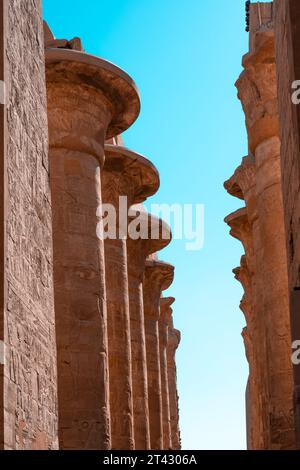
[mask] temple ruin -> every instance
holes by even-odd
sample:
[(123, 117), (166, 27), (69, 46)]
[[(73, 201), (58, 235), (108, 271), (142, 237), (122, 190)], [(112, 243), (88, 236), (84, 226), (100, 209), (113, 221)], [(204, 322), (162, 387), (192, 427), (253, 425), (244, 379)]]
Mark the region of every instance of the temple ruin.
[[(150, 233), (154, 223), (160, 235), (156, 238), (132, 239), (127, 232), (119, 237), (98, 237), (97, 227), (103, 216), (97, 212), (101, 204), (110, 204), (119, 216), (119, 197), (126, 197), (129, 207), (143, 202), (158, 191), (160, 183), (158, 170), (148, 159), (125, 147), (121, 135), (139, 117), (140, 97), (135, 83), (124, 71), (107, 61), (84, 52), (80, 38), (56, 39), (41, 17), (41, 0), (1, 1), (1, 79), (6, 85), (7, 102), (1, 105), (1, 173), (3, 190), (1, 194), (1, 287), (0, 341), (4, 356), (0, 366), (0, 441), (2, 449), (75, 449), (86, 450), (180, 449), (180, 440), (175, 355), (180, 339), (179, 332), (174, 329), (170, 299), (162, 294), (173, 282), (174, 267), (158, 259), (158, 252), (171, 242), (171, 232), (165, 222), (146, 213), (141, 206), (140, 214)], [(135, 218), (130, 212), (127, 222)]]
[[(299, 224), (299, 173), (297, 169), (299, 164), (299, 129), (296, 123), (296, 115), (300, 109), (292, 103), (293, 82), (299, 69), (299, 33), (300, 17), (299, 1), (290, 0), (276, 0), (272, 2), (246, 2), (247, 18), (247, 30), (249, 34), (249, 51), (242, 59), (243, 70), (236, 84), (245, 116), (249, 151), (231, 177), (224, 185), (228, 193), (244, 201), (244, 207), (226, 217), (225, 222), (229, 225), (231, 235), (242, 243), (245, 251), (238, 268), (234, 269), (235, 278), (243, 285), (244, 295), (240, 307), (245, 316), (246, 324), (243, 334), (249, 367), (249, 376), (246, 393), (247, 437), (249, 449), (270, 450), (285, 450), (299, 448), (299, 366), (292, 363), (292, 340), (300, 340), (299, 307), (299, 245), (297, 241), (297, 231)], [(293, 61), (295, 52), (298, 62)]]
[[(181, 446), (176, 361), (176, 353), (181, 337), (173, 322), (173, 298), (166, 292), (173, 282), (175, 268), (159, 254), (172, 240), (171, 228), (164, 221), (145, 211), (144, 202), (158, 191), (160, 184), (159, 171), (148, 158), (125, 146), (122, 135), (139, 118), (140, 96), (134, 81), (127, 73), (106, 60), (88, 54), (79, 38), (56, 38), (42, 18), (41, 0), (2, 0), (0, 4), (0, 97), (0, 172), (2, 183), (0, 198), (0, 304), (0, 448), (7, 450), (179, 450)], [(242, 332), (249, 369), (245, 398), (248, 450), (300, 450), (300, 363), (291, 359), (295, 344), (300, 340), (300, 0), (275, 0), (271, 2), (250, 2), (246, 3), (246, 29), (249, 34), (249, 49), (242, 59), (242, 72), (235, 84), (245, 117), (248, 149), (225, 183), (227, 193), (240, 201), (240, 208), (224, 218), (231, 235), (242, 244), (244, 253), (232, 273), (245, 290), (240, 305), (246, 324)], [(103, 222), (108, 216), (98, 208), (111, 207), (115, 216), (116, 235), (103, 236)], [(133, 237), (131, 230), (144, 226), (147, 237)], [(121, 203), (125, 197), (129, 209), (124, 220)]]

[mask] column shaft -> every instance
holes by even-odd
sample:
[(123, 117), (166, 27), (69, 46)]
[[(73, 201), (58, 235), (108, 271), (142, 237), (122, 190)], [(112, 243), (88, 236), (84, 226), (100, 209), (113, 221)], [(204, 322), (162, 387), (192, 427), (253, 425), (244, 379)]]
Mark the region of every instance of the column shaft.
[(147, 362), (148, 387), (149, 403), (150, 434), (151, 440), (151, 449), (163, 449), (163, 420), (161, 378), (160, 359), (159, 338), (158, 319), (147, 317), (147, 301), (145, 307), (145, 324), (146, 340)]
[(172, 450), (178, 450), (181, 448), (179, 426), (179, 407), (178, 403), (177, 380), (177, 375), (175, 358), (176, 350), (179, 344), (180, 340), (180, 335), (179, 331), (174, 329), (171, 321), (169, 326), (167, 354), (168, 372), (169, 398), (170, 410), (171, 432)]
[(129, 306), (126, 241), (121, 239), (115, 240), (105, 239), (105, 248), (106, 283), (107, 293), (108, 329), (109, 364), (110, 384), (110, 405), (111, 421), (112, 449), (134, 449), (133, 413), (132, 392), (132, 379)]
[(281, 189), (280, 162), (280, 142), (278, 138), (274, 137), (263, 142), (258, 146), (255, 153), (257, 168), (257, 206), (260, 223), (260, 234), (263, 247), (261, 269), (262, 280), (268, 279), (268, 286), (261, 282), (261, 298), (263, 302), (266, 328), (265, 335), (266, 354), (268, 359), (268, 379), (269, 399), (267, 404), (269, 437), (268, 448), (288, 448), (294, 440), (292, 391), (293, 387), (293, 380), (291, 366), (290, 348), (286, 344), (291, 344), (289, 314), (289, 299), (285, 237), (283, 218), (283, 207)]
[(52, 149), (50, 150), (51, 168), (51, 181), (53, 212), (55, 301), (58, 361), (59, 416), (60, 449), (108, 449), (110, 445), (108, 386), (107, 333), (103, 243), (96, 237), (96, 210), (101, 201), (101, 190), (99, 162), (94, 156), (64, 149)]
[(113, 216), (116, 233), (108, 231), (105, 241), (106, 279), (108, 310), (108, 339), (109, 353), (111, 420), (112, 424), (112, 443), (114, 449), (134, 449), (132, 367), (128, 276), (127, 245), (125, 237), (127, 233), (128, 215), (128, 208), (135, 204), (143, 202), (146, 198), (157, 191), (159, 184), (159, 177), (156, 168), (144, 157), (120, 145), (113, 145), (105, 144), (105, 163), (102, 177), (103, 191), (102, 189), (103, 202), (107, 204), (108, 213), (113, 209)]
[(168, 371), (167, 353), (168, 335), (168, 321), (167, 316), (170, 310), (169, 305), (164, 305), (163, 300), (162, 298), (160, 307), (161, 311), (161, 315), (159, 321), (159, 334), (160, 356), (161, 381), (162, 401), (163, 427), (163, 449), (172, 449), (171, 434), (170, 409), (169, 394)]
[(134, 428), (135, 434), (135, 445), (137, 450), (150, 449), (150, 432), (149, 417), (148, 394), (147, 368), (146, 357), (146, 345), (144, 319), (143, 286), (142, 283), (145, 261), (147, 254), (145, 245), (146, 241), (128, 239), (127, 243), (128, 261), (129, 294), (130, 316), (131, 340), (132, 369), (133, 391)]
[(173, 266), (159, 261), (147, 261), (146, 266), (143, 283), (144, 305), (145, 326), (147, 361), (148, 389), (151, 449), (164, 449), (163, 434), (163, 416), (162, 395), (161, 366), (159, 338), (159, 331), (160, 307), (161, 293), (170, 286), (173, 280), (174, 272)]
[(97, 225), (99, 221), (96, 215), (101, 204), (101, 185), (100, 174), (104, 161), (104, 142), (128, 128), (137, 117), (140, 107), (138, 94), (134, 84), (128, 75), (115, 66), (100, 59), (82, 52), (81, 42), (76, 39), (69, 41), (54, 41), (53, 46), (46, 48), (46, 74), (48, 101), (48, 116), (50, 143), (51, 183), (53, 209), (55, 306), (58, 360), (59, 422), (60, 448), (65, 449), (108, 449), (111, 445), (109, 401), (109, 385), (104, 243), (97, 235)]

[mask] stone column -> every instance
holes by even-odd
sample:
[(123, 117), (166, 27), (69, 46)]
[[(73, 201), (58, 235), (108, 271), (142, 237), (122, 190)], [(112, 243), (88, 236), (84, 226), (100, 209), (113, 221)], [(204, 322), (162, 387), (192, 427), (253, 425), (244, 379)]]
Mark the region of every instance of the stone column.
[(170, 409), (171, 435), (172, 450), (180, 450), (181, 446), (179, 424), (179, 409), (177, 385), (177, 374), (176, 363), (175, 359), (176, 351), (179, 345), (181, 337), (180, 331), (179, 331), (174, 328), (172, 314), (172, 308), (169, 317), (168, 334), (167, 356), (168, 372), (169, 399)]
[[(127, 228), (121, 224), (127, 224), (127, 207), (142, 202), (157, 191), (159, 186), (159, 177), (156, 169), (149, 160), (123, 147), (116, 145), (105, 145), (105, 163), (102, 175), (102, 197), (103, 203), (109, 203), (115, 208), (117, 217), (116, 224), (117, 233), (105, 239), (105, 257), (108, 327), (108, 347), (109, 367), (112, 449), (134, 449), (134, 429), (132, 383), (132, 369), (131, 346), (127, 260), (126, 239), (119, 230), (120, 229), (127, 234)], [(127, 199), (119, 204), (119, 196), (125, 196)], [(123, 217), (120, 213), (124, 209)], [(125, 202), (125, 207), (121, 207)]]
[[(282, 188), (285, 220), (285, 228), (287, 252), (290, 296), (291, 336), (293, 341), (300, 339), (300, 318), (299, 314), (300, 300), (300, 251), (299, 247), (300, 223), (299, 211), (300, 193), (300, 161), (299, 157), (300, 143), (300, 108), (291, 97), (292, 92), (291, 85), (300, 77), (300, 49), (299, 37), (300, 17), (299, 2), (295, 0), (274, 0), (274, 18), (276, 62), (279, 114), (280, 123)], [(294, 403), (295, 425), (297, 436), (297, 449), (300, 449), (300, 365), (294, 364)], [(297, 91), (295, 95), (299, 96)]]
[[(254, 430), (256, 449), (295, 449), (295, 437), (293, 419), (293, 385), (290, 349), (291, 342), (289, 312), (286, 249), (284, 235), (284, 224), (280, 170), (280, 143), (278, 137), (279, 131), (275, 61), (273, 21), (273, 7), (271, 3), (250, 4), (250, 52), (243, 57), (244, 70), (237, 82), (238, 93), (245, 114), (250, 158), (253, 158), (255, 170), (255, 181), (252, 201), (256, 206), (256, 217), (251, 220), (253, 240), (253, 262), (254, 273), (252, 286), (253, 314), (256, 331), (253, 341), (258, 354), (255, 359), (258, 369), (261, 402), (258, 431)], [(246, 201), (248, 214), (253, 211)]]
[[(260, 234), (260, 223), (257, 212), (256, 183), (256, 170), (255, 161), (252, 155), (242, 158), (242, 163), (236, 170), (233, 175), (224, 185), (229, 194), (245, 201), (249, 226), (245, 233), (235, 230), (232, 225), (231, 234), (241, 241), (244, 245), (246, 256), (241, 258), (241, 265), (233, 271), (237, 280), (242, 283), (245, 293), (240, 305), (248, 325), (242, 332), (246, 350), (246, 354), (249, 364), (249, 381), (246, 398), (247, 422), (247, 440), (249, 449), (261, 449), (265, 447), (265, 429), (268, 418), (268, 387), (266, 375), (266, 370), (268, 370), (265, 340), (266, 332), (260, 288), (259, 277), (262, 270), (263, 258), (263, 247)], [(230, 222), (231, 216), (224, 221)]]
[(261, 402), (261, 372), (260, 364), (258, 360), (259, 356), (259, 346), (258, 335), (259, 329), (257, 324), (257, 320), (254, 315), (253, 302), (253, 278), (248, 267), (246, 256), (242, 256), (240, 266), (233, 270), (235, 277), (242, 285), (244, 290), (244, 294), (240, 304), (240, 308), (244, 314), (247, 326), (242, 330), (242, 336), (244, 341), (246, 356), (249, 366), (249, 376), (246, 391), (246, 412), (247, 434), (247, 449), (254, 449), (259, 447), (258, 442), (262, 435)]
[[(60, 449), (108, 449), (111, 445), (110, 432), (107, 341), (107, 326), (104, 251), (103, 242), (96, 236), (96, 212), (101, 200), (100, 172), (104, 161), (104, 140), (118, 134), (132, 124), (139, 112), (139, 98), (132, 80), (121, 70), (107, 62), (79, 51), (53, 48), (46, 50), (46, 73), (48, 97), (52, 203), (53, 207), (55, 306), (58, 359), (59, 423)], [(72, 41), (67, 45), (72, 48)]]
[(172, 312), (171, 306), (175, 300), (172, 296), (165, 298), (161, 298), (160, 301), (159, 335), (160, 355), (161, 380), (162, 400), (163, 428), (163, 449), (172, 449), (171, 427), (170, 410), (169, 390), (168, 375), (167, 347), (168, 345), (168, 328), (171, 320)]
[(294, 447), (295, 441), (293, 417), (293, 377), (291, 359), (291, 342), (289, 312), (289, 297), (287, 273), (287, 265), (281, 189), (280, 160), (280, 142), (277, 136), (263, 141), (257, 146), (255, 154), (257, 169), (257, 199), (261, 238), (264, 247), (263, 256), (262, 275), (264, 315), (267, 327), (265, 339), (269, 361), (269, 439), (268, 448), (279, 449), (290, 449)]
[[(243, 330), (242, 335), (244, 340), (246, 355), (249, 365), (249, 377), (246, 396), (247, 426), (247, 440), (249, 449), (258, 448), (262, 445), (263, 433), (262, 405), (263, 393), (264, 388), (262, 378), (263, 372), (261, 366), (261, 343), (260, 338), (262, 334), (262, 327), (259, 320), (259, 316), (254, 314), (256, 311), (255, 294), (256, 280), (255, 275), (256, 271), (253, 234), (253, 228), (255, 223), (251, 217), (252, 223), (249, 220), (249, 197), (246, 198), (247, 207), (239, 210), (229, 215), (224, 221), (231, 227), (230, 234), (237, 239), (243, 244), (245, 251), (245, 256), (242, 256), (240, 267), (233, 270), (236, 279), (241, 282), (244, 289), (244, 295), (240, 304), (240, 308), (244, 314), (247, 326)], [(233, 190), (233, 182), (235, 182), (235, 192), (241, 183), (241, 176), (244, 170), (240, 167), (231, 180), (226, 186), (229, 191)], [(244, 178), (242, 186), (248, 197), (250, 192), (245, 191), (251, 184), (251, 179), (248, 174), (248, 186)]]
[(129, 237), (127, 241), (128, 269), (130, 315), (131, 339), (132, 368), (133, 388), (134, 425), (135, 435), (135, 445), (137, 450), (150, 449), (150, 432), (149, 417), (148, 394), (147, 368), (144, 311), (143, 286), (143, 279), (145, 268), (145, 263), (147, 256), (160, 250), (169, 244), (171, 238), (167, 239), (151, 239), (151, 225), (157, 224), (160, 226), (164, 225), (162, 221), (144, 213), (149, 229), (149, 234), (148, 239), (144, 238), (133, 239)]
[(280, 151), (277, 88), (275, 60), (273, 21), (271, 4), (265, 4), (264, 16), (258, 26), (256, 17), (258, 5), (252, 5), (250, 21), (252, 25), (250, 29), (250, 52), (243, 59), (244, 71), (237, 84), (246, 119), (249, 148), (255, 159), (256, 173), (256, 193), (261, 249), (256, 258), (260, 261), (259, 276), (257, 280), (257, 292), (262, 306), (265, 329), (265, 336), (263, 340), (265, 347), (264, 358), (265, 362), (266, 392), (264, 434), (264, 449), (294, 449), (295, 439), (293, 413), (293, 381), (290, 354), (291, 337), (290, 333), (289, 300), (287, 266), (280, 166)]
[(160, 300), (162, 291), (168, 289), (173, 281), (174, 273), (174, 267), (169, 264), (160, 261), (148, 260), (146, 263), (143, 285), (145, 326), (147, 361), (148, 391), (150, 427), (151, 449), (163, 449), (163, 422), (162, 399), (161, 375), (160, 364), (159, 333), (158, 323), (160, 316)]

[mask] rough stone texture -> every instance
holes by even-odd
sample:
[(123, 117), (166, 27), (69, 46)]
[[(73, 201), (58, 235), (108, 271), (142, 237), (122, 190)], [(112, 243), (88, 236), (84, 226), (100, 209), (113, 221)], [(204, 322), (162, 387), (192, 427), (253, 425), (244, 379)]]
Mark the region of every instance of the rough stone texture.
[[(140, 238), (136, 240), (128, 237), (127, 244), (128, 274), (129, 288), (130, 316), (131, 340), (132, 366), (133, 394), (134, 416), (135, 444), (137, 450), (151, 449), (150, 436), (149, 410), (148, 397), (148, 389), (147, 366), (144, 311), (143, 286), (143, 281), (145, 269), (145, 262), (147, 257), (165, 247), (171, 241), (159, 239), (155, 240), (150, 238), (151, 230), (151, 222), (157, 223), (156, 219), (144, 213), (149, 229), (149, 239), (144, 239)], [(158, 221), (160, 225), (162, 221)]]
[(150, 260), (146, 262), (146, 265), (143, 284), (145, 327), (147, 362), (148, 390), (149, 409), (150, 431), (151, 449), (164, 449), (163, 432), (163, 419), (160, 356), (159, 333), (160, 301), (162, 291), (167, 289), (172, 284), (174, 273), (174, 267), (166, 263)]
[[(120, 238), (114, 239), (106, 238), (105, 245), (106, 282), (108, 319), (108, 343), (110, 386), (110, 402), (112, 445), (112, 449), (131, 449), (135, 448), (134, 435), (132, 380), (131, 338), (130, 331), (129, 298), (127, 260), (126, 238)], [(127, 197), (127, 207), (142, 202), (149, 196), (157, 191), (159, 184), (159, 179), (157, 171), (147, 159), (130, 151), (124, 147), (105, 145), (105, 163), (102, 175), (102, 188), (103, 202), (111, 204), (116, 210), (117, 220), (116, 229), (120, 229), (119, 196)]]
[[(80, 130), (80, 122), (85, 120), (84, 112), (88, 104), (76, 97), (76, 108), (73, 100), (75, 91), (70, 83), (70, 94), (67, 87), (58, 91), (48, 76), (48, 102), (52, 198), (53, 204), (55, 307), (58, 358), (59, 426), (60, 449), (105, 449), (110, 447), (109, 407), (108, 398), (107, 332), (104, 259), (104, 246), (96, 235), (97, 220), (96, 215), (97, 208), (101, 202), (100, 163), (90, 152), (77, 151), (62, 146), (55, 148), (61, 131), (60, 126), (68, 125), (72, 129), (72, 119), (76, 120)], [(89, 107), (90, 126), (102, 124), (102, 137), (104, 142), (105, 131), (109, 118), (104, 105), (94, 117)], [(81, 91), (77, 88), (78, 98)]]
[[(150, 256), (153, 263), (158, 263), (156, 253), (170, 242), (170, 229), (160, 220), (142, 211), (140, 221), (146, 223), (149, 238), (136, 240), (123, 238), (104, 242), (99, 231), (99, 206), (103, 199), (117, 207), (117, 195), (128, 195), (128, 205), (139, 204), (156, 192), (159, 186), (159, 173), (148, 160), (123, 147), (121, 133), (133, 123), (140, 110), (139, 96), (133, 81), (126, 73), (107, 61), (84, 53), (80, 38), (56, 39), (41, 18), (40, 0), (11, 0), (0, 4), (1, 37), (0, 78), (6, 81), (9, 97), (7, 109), (0, 104), (0, 143), (4, 157), (0, 161), (0, 171), (3, 187), (0, 199), (0, 242), (1, 284), (0, 349), (5, 342), (5, 361), (0, 366), (0, 447), (7, 449), (58, 449), (133, 449), (150, 449), (150, 436), (147, 374), (151, 367), (151, 347), (146, 348), (143, 297), (143, 282), (146, 258)], [(155, 323), (157, 382), (162, 384), (162, 393), (157, 396), (163, 404), (156, 417), (170, 425), (170, 413), (177, 404), (175, 365), (171, 360), (169, 374), (166, 348), (170, 349), (170, 327), (162, 317), (160, 337), (158, 333), (158, 319)], [(170, 432), (161, 427), (158, 439), (167, 449), (171, 446)], [(151, 224), (160, 229), (158, 239), (151, 239)], [(156, 314), (159, 318), (159, 293), (156, 289)], [(151, 392), (151, 423), (154, 420)], [(2, 5), (9, 7), (2, 16)], [(106, 161), (103, 174), (105, 141)], [(162, 377), (160, 373), (160, 357), (162, 361)], [(168, 396), (169, 386), (173, 396)]]
[(172, 309), (170, 308), (171, 315), (169, 316), (168, 333), (167, 358), (168, 372), (169, 403), (170, 409), (171, 435), (172, 450), (177, 450), (181, 449), (181, 442), (179, 426), (179, 400), (177, 388), (177, 373), (175, 357), (177, 348), (178, 348), (181, 338), (180, 332), (174, 328), (172, 313), (173, 313)]
[(169, 325), (171, 321), (172, 311), (171, 307), (175, 300), (173, 297), (161, 298), (160, 301), (159, 333), (160, 359), (161, 380), (163, 427), (163, 449), (172, 449), (171, 421), (170, 416), (170, 399), (169, 394), (168, 371), (167, 351), (168, 341), (168, 333)]
[[(107, 136), (122, 126), (124, 131), (132, 121), (135, 107), (128, 114), (129, 100), (137, 101), (131, 81), (116, 67), (82, 53), (68, 50), (48, 49), (46, 55), (51, 174), (51, 185), (53, 201), (55, 306), (58, 356), (59, 424), (60, 447), (64, 449), (107, 449), (111, 447), (107, 329), (104, 244), (97, 236), (97, 210), (101, 202), (100, 170), (104, 162), (104, 143)], [(128, 91), (121, 104), (115, 102), (119, 93)]]
[(300, 220), (299, 216), (300, 212), (299, 163), (299, 107), (293, 104), (291, 98), (293, 81), (299, 79), (300, 65), (300, 58), (298, 50), (299, 46), (299, 38), (293, 34), (291, 28), (299, 25), (300, 17), (299, 2), (289, 1), (277, 1), (275, 3), (275, 20), (276, 64), (278, 83), (278, 99), (280, 115), (281, 156), (282, 178), (282, 187), (284, 203), (285, 223), (287, 234), (287, 245), (290, 289), (300, 285), (299, 259), (300, 253), (298, 248), (299, 244), (299, 226)]
[[(300, 5), (298, 0), (274, 0), (275, 16), (275, 37), (278, 92), (278, 101), (280, 121), (281, 153), (282, 186), (285, 222), (289, 283), (291, 301), (292, 339), (298, 341), (300, 337), (299, 318), (300, 254), (299, 244), (300, 222), (300, 200), (299, 135), (300, 113), (299, 105), (297, 106), (292, 103), (292, 83), (300, 78), (300, 44), (298, 31), (300, 26)], [(294, 379), (295, 417), (297, 433), (297, 448), (300, 449), (300, 365), (294, 367)]]
[(43, 32), (41, 16), (41, 5), (39, 0), (10, 0), (7, 4), (6, 58), (8, 98), (7, 113), (6, 164), (7, 178), (6, 199), (6, 259), (5, 264), (6, 282), (4, 287), (6, 291), (6, 300), (3, 313), (4, 340), (6, 349), (5, 357), (3, 398), (4, 404), (4, 436), (1, 440), (1, 446), (7, 449), (56, 449), (58, 444), (57, 435), (57, 402), (56, 361), (52, 271), (52, 241), (51, 210), (48, 159), (48, 142), (44, 66)]
[(224, 219), (231, 226), (231, 234), (244, 244), (245, 254), (241, 261), (241, 267), (234, 270), (236, 277), (243, 285), (245, 293), (241, 306), (248, 324), (243, 333), (249, 366), (249, 379), (247, 389), (247, 407), (248, 448), (253, 449), (295, 449), (295, 438), (293, 416), (293, 384), (290, 354), (291, 337), (290, 332), (289, 300), (283, 207), (281, 186), (279, 125), (277, 103), (277, 85), (276, 76), (272, 4), (251, 4), (250, 15), (250, 51), (243, 59), (244, 70), (237, 83), (238, 93), (245, 113), (249, 147), (249, 156), (245, 158), (231, 179), (224, 184), (230, 194), (245, 200), (246, 207)]
[(127, 242), (129, 297), (130, 319), (131, 343), (132, 367), (133, 397), (134, 422), (135, 440), (135, 448), (138, 450), (150, 449), (150, 435), (149, 418), (148, 393), (146, 350), (144, 320), (143, 289), (142, 283), (144, 270), (145, 262), (149, 249), (147, 240), (136, 240), (128, 239)]

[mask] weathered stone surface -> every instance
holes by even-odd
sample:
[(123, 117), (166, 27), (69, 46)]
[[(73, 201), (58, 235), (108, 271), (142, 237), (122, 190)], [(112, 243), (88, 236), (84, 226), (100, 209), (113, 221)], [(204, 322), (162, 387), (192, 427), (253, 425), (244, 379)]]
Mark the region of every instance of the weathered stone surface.
[(225, 219), (230, 226), (232, 235), (242, 241), (245, 249), (245, 256), (240, 267), (234, 271), (237, 278), (244, 286), (245, 294), (241, 304), (248, 326), (243, 332), (247, 356), (249, 363), (249, 379), (247, 389), (247, 408), (248, 448), (253, 449), (290, 449), (295, 447), (295, 441), (292, 406), (293, 385), (290, 352), (291, 339), (288, 295), (287, 265), (285, 243), (283, 207), (281, 189), (279, 126), (277, 102), (277, 90), (272, 12), (272, 4), (252, 4), (250, 11), (250, 52), (243, 59), (244, 71), (237, 83), (240, 98), (245, 114), (250, 154), (236, 171), (232, 178), (224, 184), (230, 194), (245, 200), (246, 208), (233, 214)]
[[(140, 103), (138, 91), (134, 82), (124, 71), (107, 61), (91, 55), (67, 48), (46, 48), (47, 76), (47, 81), (55, 83), (57, 96), (60, 91), (63, 96), (64, 88), (73, 85), (73, 103), (76, 103), (76, 99), (88, 101), (91, 107), (96, 108), (102, 102), (98, 112), (105, 106), (108, 117), (105, 132), (105, 140), (109, 139), (120, 134), (133, 124), (140, 112)], [(89, 120), (81, 119), (79, 133), (74, 132), (65, 134), (62, 129), (57, 145), (63, 145), (84, 151), (87, 145), (89, 149), (94, 144), (93, 152), (103, 155), (103, 145), (97, 135), (98, 126), (88, 129)], [(87, 133), (91, 140), (87, 144), (83, 136)], [(67, 113), (62, 101), (60, 109)], [(63, 116), (59, 116), (62, 122), (64, 122)], [(74, 121), (77, 116), (73, 115)], [(71, 91), (69, 89), (69, 99)]]
[[(299, 32), (300, 22), (300, 4), (295, 0), (274, 0), (275, 18), (275, 32), (276, 62), (280, 127), (281, 151), (281, 171), (287, 253), (290, 297), (291, 332), (293, 341), (299, 340), (300, 336), (299, 313), (300, 259), (299, 239), (300, 207), (299, 150), (299, 136), (300, 114), (299, 105), (295, 105), (292, 100), (292, 95), (296, 90), (292, 85), (300, 76)], [(297, 449), (300, 449), (300, 365), (294, 364), (294, 400), (295, 422), (297, 433)], [(299, 93), (297, 92), (295, 98), (299, 98)]]
[[(105, 240), (106, 287), (107, 295), (108, 331), (109, 376), (110, 384), (110, 401), (112, 449), (131, 449), (135, 448), (134, 437), (134, 426), (132, 380), (131, 336), (130, 331), (129, 299), (126, 238), (121, 238), (117, 232), (115, 240), (110, 237)], [(118, 232), (120, 228), (120, 216), (119, 197), (124, 195), (127, 199), (127, 206), (142, 202), (157, 191), (159, 184), (159, 178), (156, 168), (145, 158), (118, 145), (105, 145), (105, 163), (102, 175), (102, 191), (103, 203), (110, 203), (116, 210), (117, 217), (116, 228)]]
[(23, 2), (12, 0), (1, 4), (7, 8), (4, 15), (5, 33), (5, 75), (7, 90), (6, 134), (4, 144), (5, 163), (4, 168), (5, 174), (1, 176), (6, 185), (2, 190), (5, 206), (5, 213), (1, 215), (5, 230), (4, 255), (4, 284), (1, 288), (5, 293), (1, 313), (1, 338), (5, 344), (5, 362), (1, 384), (1, 447), (7, 449), (56, 449), (58, 444), (57, 433), (57, 392), (55, 336), (52, 271), (52, 235), (48, 156), (48, 140), (44, 64), (43, 32), (40, 0), (30, 0)]
[(170, 398), (168, 376), (168, 366), (167, 353), (169, 326), (171, 322), (172, 312), (171, 306), (175, 300), (172, 296), (165, 298), (161, 298), (160, 301), (159, 333), (160, 358), (161, 380), (162, 402), (163, 428), (163, 449), (172, 449), (171, 419), (170, 416)]
[(60, 49), (47, 49), (46, 54), (51, 173), (51, 185), (53, 206), (55, 304), (58, 357), (59, 423), (60, 447), (64, 449), (108, 449), (111, 445), (109, 401), (109, 388), (104, 243), (96, 235), (97, 220), (96, 213), (101, 201), (100, 171), (104, 161), (104, 144), (106, 137), (127, 128), (137, 116), (139, 100), (131, 80), (116, 67), (80, 52)]
[(150, 436), (148, 393), (147, 366), (145, 331), (144, 306), (143, 291), (143, 279), (144, 275), (146, 258), (150, 255), (162, 249), (170, 243), (170, 239), (151, 239), (151, 224), (156, 223), (160, 228), (163, 222), (146, 213), (141, 215), (143, 215), (147, 222), (149, 229), (148, 238), (144, 239), (140, 238), (136, 240), (128, 237), (127, 244), (128, 266), (129, 296), (131, 335), (132, 368), (133, 386), (134, 421), (135, 437), (135, 445), (137, 450), (147, 449), (151, 449)]
[[(0, 162), (0, 173), (3, 185), (0, 201), (0, 263), (1, 303), (0, 328), (0, 449), (108, 449), (150, 449), (150, 422), (153, 447), (170, 448), (179, 442), (177, 393), (174, 354), (168, 372), (171, 328), (170, 309), (160, 317), (160, 294), (156, 288), (156, 320), (151, 323), (152, 307), (146, 302), (146, 326), (143, 293), (145, 262), (148, 256), (148, 275), (151, 263), (167, 266), (157, 260), (157, 253), (171, 241), (170, 228), (162, 221), (142, 211), (138, 223), (131, 210), (129, 218), (130, 225), (123, 235), (105, 240), (101, 235), (101, 202), (113, 204), (119, 215), (118, 196), (126, 196), (128, 206), (137, 205), (156, 192), (159, 186), (159, 173), (148, 160), (124, 148), (121, 134), (137, 119), (140, 108), (139, 96), (134, 83), (126, 73), (110, 63), (84, 53), (80, 38), (56, 39), (47, 24), (42, 22), (40, 0), (12, 1), (0, 3), (1, 34), (0, 39), (0, 80), (5, 80), (9, 97), (7, 106), (0, 104), (0, 143), (4, 157)], [(144, 225), (147, 237), (136, 239), (131, 235)], [(150, 421), (149, 416), (148, 394), (150, 398)], [(167, 286), (165, 278), (161, 290)], [(155, 429), (155, 420), (161, 424)]]
[(150, 249), (146, 240), (135, 240), (127, 239), (127, 246), (128, 272), (129, 296), (130, 322), (131, 342), (132, 368), (133, 396), (134, 423), (135, 439), (135, 448), (138, 450), (150, 449), (150, 433), (149, 420), (148, 391), (145, 338), (144, 319), (143, 292), (142, 284), (145, 261)]
[(82, 43), (80, 38), (76, 37), (71, 40), (61, 39), (56, 39), (54, 36), (47, 23), (44, 20), (44, 43), (46, 48), (60, 48), (71, 49), (83, 52), (83, 48)]
[(172, 313), (172, 308), (169, 317), (168, 334), (167, 356), (168, 372), (169, 400), (170, 410), (171, 432), (172, 450), (179, 450), (181, 447), (181, 443), (179, 425), (179, 400), (177, 388), (177, 373), (175, 357), (177, 348), (178, 348), (181, 338), (180, 331), (174, 328)]
[(162, 397), (160, 359), (159, 334), (160, 302), (162, 291), (168, 289), (173, 281), (174, 271), (174, 267), (166, 263), (159, 261), (147, 260), (143, 284), (145, 327), (147, 362), (148, 390), (150, 427), (151, 449), (163, 449), (164, 445), (163, 438), (163, 422)]

